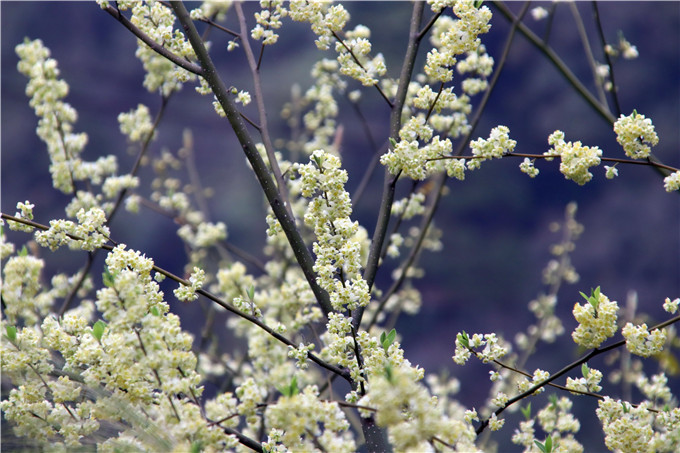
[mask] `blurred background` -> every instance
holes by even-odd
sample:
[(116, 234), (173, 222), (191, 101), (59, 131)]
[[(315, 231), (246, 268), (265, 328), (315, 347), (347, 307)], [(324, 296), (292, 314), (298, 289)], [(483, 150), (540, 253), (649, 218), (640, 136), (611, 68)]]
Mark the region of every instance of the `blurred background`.
[[(442, 200), (434, 222), (443, 230), (441, 253), (423, 253), (420, 264), (426, 275), (413, 283), (423, 294), (423, 307), (417, 316), (402, 315), (396, 327), (409, 360), (431, 372), (445, 370), (464, 384), (460, 399), (465, 405), (480, 407), (490, 387), (487, 367), (473, 362), (462, 368), (452, 362), (456, 332), (497, 332), (510, 340), (534, 320), (526, 305), (543, 289), (541, 273), (550, 257), (549, 248), (561, 235), (549, 232), (549, 223), (563, 219), (565, 206), (572, 200), (578, 203), (577, 220), (586, 227), (571, 258), (581, 280), (560, 290), (558, 308), (568, 333), (576, 326), (571, 311), (574, 303), (596, 286), (623, 306), (630, 292), (637, 292), (640, 310), (650, 314), (648, 325), (666, 318), (660, 305), (666, 297), (680, 297), (680, 196), (664, 192), (661, 176), (649, 167), (618, 165), (620, 177), (606, 181), (603, 168), (594, 169), (594, 179), (583, 187), (565, 179), (558, 171), (559, 163), (537, 162), (540, 173), (534, 180), (518, 171), (519, 159), (484, 163), (481, 170), (469, 173), (464, 181), (448, 181), (449, 194)], [(67, 100), (80, 114), (74, 131), (90, 135), (83, 158), (90, 161), (111, 153), (118, 156), (120, 173), (130, 170), (135, 159), (118, 128), (117, 115), (144, 103), (156, 114), (161, 97), (142, 88), (143, 68), (134, 55), (137, 39), (93, 2), (1, 2), (1, 210), (13, 215), (17, 201), (35, 202), (35, 220), (42, 223), (61, 216), (69, 199), (51, 188), (46, 147), (35, 135), (37, 120), (24, 93), (26, 79), (16, 71), (17, 58), (13, 48), (25, 38), (40, 38), (51, 51), (71, 89)], [(599, 6), (605, 40), (616, 45), (620, 32), (639, 50), (639, 59), (615, 61), (614, 68), (622, 111), (627, 115), (634, 109), (652, 119), (661, 142), (653, 151), (664, 164), (680, 167), (680, 2), (601, 2)], [(520, 34), (515, 38), (507, 63), (473, 137), (487, 137), (492, 126), (508, 125), (519, 152), (540, 154), (548, 149), (547, 138), (556, 128), (564, 131), (567, 139), (602, 148), (606, 157), (625, 157), (610, 126), (584, 102), (544, 56)], [(227, 223), (229, 241), (262, 259), (265, 230), (263, 196), (227, 123), (215, 114), (209, 98), (198, 95), (190, 84), (172, 98), (151, 152), (167, 148), (175, 153), (182, 145), (182, 130), (193, 131), (197, 165), (204, 187), (214, 187), (217, 195), (208, 201), (213, 220)], [(262, 74), (270, 123), (274, 137), (286, 137), (289, 131), (278, 115), (295, 82), (304, 90), (313, 82), (308, 70), (319, 57), (309, 26), (284, 20), (279, 43), (265, 51)], [(121, 211), (111, 225), (113, 238), (152, 257), (159, 266), (181, 275), (186, 256), (172, 220), (143, 208), (139, 217)], [(362, 23), (372, 29), (373, 53), (384, 53), (389, 75), (397, 78), (406, 43), (411, 7), (410, 2), (349, 2), (346, 6), (352, 16), (348, 29)], [(549, 44), (590, 90), (595, 87), (569, 4), (557, 4)], [(341, 100), (339, 121), (345, 129), (341, 156), (349, 174), (348, 191), (353, 194), (374, 154), (357, 118), (348, 102)], [(241, 52), (226, 53), (227, 36), (213, 31), (211, 52), (227, 84), (251, 90), (245, 59)], [(579, 354), (567, 335), (551, 346), (543, 344), (525, 368), (555, 371)], [(360, 106), (379, 144), (387, 138), (389, 111), (376, 91), (363, 89)], [(379, 167), (353, 215), (372, 235), (383, 175)], [(579, 441), (602, 445), (602, 434), (594, 414), (595, 400), (580, 399), (574, 411), (583, 421)], [(74, 272), (87, 261), (84, 253), (40, 251), (47, 262), (45, 281), (55, 272)], [(481, 39), (497, 63), (510, 25), (492, 5), (492, 30)], [(182, 316), (183, 327), (195, 331), (204, 321), (195, 306), (180, 305), (164, 287), (171, 308)], [(576, 2), (597, 60), (603, 61), (590, 2)], [(511, 415), (503, 432), (494, 435), (503, 452), (521, 450), (509, 442), (518, 414)], [(523, 22), (542, 37), (547, 23), (527, 16)], [(377, 285), (385, 290), (391, 282), (389, 269), (378, 273)], [(9, 239), (20, 245), (30, 239), (26, 234), (9, 232)], [(102, 255), (93, 266), (93, 276), (101, 275)], [(418, 61), (421, 68), (429, 43), (423, 43)], [(680, 391), (680, 378), (673, 376), (670, 386)], [(507, 6), (517, 14), (523, 4), (511, 3)], [(236, 29), (234, 12), (229, 12), (229, 24)], [(402, 181), (397, 190), (404, 192), (411, 184)], [(245, 112), (256, 118), (253, 103)], [(257, 3), (247, 3), (246, 11), (254, 11)], [(590, 365), (603, 368), (603, 358)], [(350, 90), (362, 87), (349, 80)], [(550, 2), (534, 5), (551, 8)]]

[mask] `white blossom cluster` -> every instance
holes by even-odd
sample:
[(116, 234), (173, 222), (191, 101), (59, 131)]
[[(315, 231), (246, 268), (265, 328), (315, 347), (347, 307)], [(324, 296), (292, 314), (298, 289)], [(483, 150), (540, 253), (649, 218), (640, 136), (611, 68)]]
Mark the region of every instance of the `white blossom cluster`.
[(599, 392), (602, 388), (600, 385), (603, 375), (599, 370), (586, 367), (582, 369), (584, 376), (580, 378), (576, 379), (569, 377), (567, 379), (566, 386), (567, 388), (583, 392)]
[(621, 115), (614, 125), (614, 131), (617, 136), (617, 141), (624, 149), (627, 156), (636, 159), (644, 159), (650, 156), (651, 146), (658, 145), (659, 139), (651, 120), (640, 114), (635, 111), (629, 116)]
[(319, 50), (328, 50), (332, 41), (333, 32), (341, 32), (349, 19), (349, 14), (341, 4), (337, 4), (333, 5), (329, 2), (319, 1), (296, 0), (289, 3), (289, 16), (295, 21), (309, 23), (313, 32), (317, 35), (315, 43)]
[(659, 353), (663, 348), (667, 337), (665, 329), (656, 329), (650, 332), (646, 324), (636, 325), (628, 323), (622, 328), (622, 334), (626, 340), (626, 348), (632, 353), (643, 357), (647, 357)]
[[(558, 130), (549, 136), (548, 143), (554, 147), (545, 153), (546, 156), (559, 155), (561, 160), (560, 165), (560, 171), (566, 178), (575, 181), (577, 184), (582, 185), (591, 180), (593, 175), (588, 171), (590, 167), (595, 166), (600, 164), (600, 158), (602, 154), (602, 150), (597, 147), (593, 147), (583, 146), (580, 141), (572, 142), (565, 142), (563, 131)], [(552, 160), (552, 157), (547, 157), (546, 160)]]
[(379, 53), (371, 59), (369, 57), (371, 50), (370, 35), (370, 31), (366, 26), (359, 25), (353, 30), (346, 32), (346, 39), (340, 42), (336, 42), (335, 49), (338, 54), (337, 60), (340, 65), (340, 72), (345, 75), (361, 82), (363, 86), (371, 86), (376, 85), (379, 81), (377, 77), (383, 76), (387, 71), (383, 55)]
[[(150, 0), (143, 2), (118, 2), (118, 8), (123, 11), (131, 7), (132, 15), (130, 21), (155, 42), (161, 45), (178, 57), (192, 60), (196, 56), (191, 45), (180, 30), (174, 28), (175, 17), (170, 8), (159, 1)], [(138, 47), (135, 55), (142, 61), (146, 74), (144, 81), (144, 86), (148, 91), (153, 92), (160, 90), (163, 96), (167, 96), (173, 92), (181, 89), (183, 83), (196, 79), (195, 75), (176, 65), (151, 49), (142, 41), (138, 39)]]
[(573, 310), (574, 317), (579, 324), (572, 334), (572, 338), (576, 343), (585, 348), (597, 348), (607, 339), (613, 336), (617, 330), (617, 320), (618, 304), (616, 301), (612, 301), (605, 295), (596, 291), (597, 294), (590, 297), (590, 300), (583, 304), (575, 304)]
[(55, 250), (64, 245), (68, 245), (73, 249), (80, 249), (88, 251), (92, 251), (100, 247), (108, 241), (108, 237), (110, 232), (108, 226), (105, 225), (106, 219), (104, 212), (99, 208), (93, 208), (87, 211), (80, 209), (76, 215), (78, 223), (68, 220), (58, 219), (50, 221), (50, 228), (45, 231), (36, 231), (35, 236), (36, 242), (42, 246)]
[[(450, 27), (440, 34), (435, 36), (438, 41), (438, 45), (428, 52), (425, 72), (430, 78), (442, 82), (450, 82), (453, 78), (453, 68), (457, 62), (457, 57), (467, 52), (474, 51), (479, 48), (481, 42), (478, 35), (488, 32), (490, 28), (489, 22), (492, 16), (490, 11), (485, 5), (477, 9), (471, 1), (456, 1), (453, 7), (453, 11), (458, 18)], [(442, 9), (438, 6), (432, 5), (433, 9), (437, 8)]]
[(315, 385), (306, 386), (303, 391), (291, 396), (281, 396), (276, 404), (267, 411), (267, 416), (270, 438), (275, 440), (274, 445), (279, 445), (287, 451), (313, 451), (320, 447), (325, 451), (330, 451), (342, 453), (350, 453), (356, 451), (356, 445), (348, 430), (350, 426), (343, 412), (336, 402), (323, 402), (319, 397), (319, 390)]
[[(107, 272), (104, 277), (105, 287), (97, 292), (96, 306), (103, 319), (93, 324), (94, 304), (85, 302), (59, 319), (48, 315), (40, 326), (18, 328), (12, 338), (2, 336), (2, 368), (5, 375), (23, 384), (10, 392), (9, 398), (1, 403), (5, 416), (15, 424), (15, 434), (30, 436), (37, 440), (51, 440), (56, 447), (73, 448), (104, 425), (113, 423), (121, 427), (120, 435), (102, 442), (102, 448), (139, 448), (147, 450), (188, 447), (196, 439), (213, 449), (232, 448), (236, 440), (216, 426), (207, 423), (196, 399), (201, 395), (200, 376), (195, 372), (196, 358), (191, 350), (192, 337), (181, 329), (178, 316), (169, 313), (169, 308), (151, 275), (153, 262), (139, 253), (127, 250), (121, 244), (106, 257)], [(58, 376), (50, 375), (55, 366), (49, 360), (51, 350), (59, 352), (64, 361), (63, 369), (66, 373)], [(149, 436), (137, 430), (141, 423), (153, 426), (153, 435)], [(12, 320), (17, 322), (23, 315), (17, 312), (15, 317), (2, 320), (4, 331)], [(35, 276), (24, 272), (24, 282), (29, 283)]]
[(313, 197), (304, 218), (306, 224), (312, 228), (317, 239), (312, 248), (316, 256), (314, 268), (319, 285), (329, 293), (333, 308), (341, 311), (347, 309), (352, 310), (368, 304), (370, 297), (367, 284), (360, 274), (361, 262), (361, 244), (356, 238), (359, 223), (349, 220), (352, 210), (349, 195), (344, 188), (347, 178), (347, 171), (340, 169), (340, 158), (317, 149), (311, 156), (310, 163), (298, 167), (302, 182), (302, 196)]
[[(58, 78), (59, 74), (56, 60), (49, 58), (50, 52), (40, 40), (31, 41), (27, 39), (15, 48), (19, 59), (18, 70), (29, 78), (25, 93), (32, 98), (29, 103), (39, 118), (37, 134), (46, 143), (51, 162), (50, 171), (55, 188), (74, 197), (65, 210), (69, 217), (75, 217), (80, 210), (89, 211), (95, 207), (107, 212), (113, 207), (112, 202), (104, 202), (104, 197), (110, 200), (116, 197), (122, 190), (137, 187), (139, 182), (137, 178), (130, 175), (116, 176), (117, 166), (116, 157), (112, 155), (99, 157), (96, 161), (90, 162), (82, 160), (80, 156), (88, 140), (86, 133), (73, 133), (73, 125), (78, 118), (75, 109), (61, 100), (68, 94), (69, 86), (65, 81)], [(79, 180), (96, 185), (102, 185), (102, 194), (95, 194), (90, 191), (78, 190), (76, 184)]]
[(128, 137), (131, 142), (142, 142), (149, 139), (149, 134), (155, 134), (148, 107), (143, 104), (138, 104), (137, 108), (127, 113), (121, 113), (118, 117), (121, 132)]
[(251, 32), (251, 37), (256, 40), (261, 40), (263, 45), (274, 45), (278, 40), (278, 35), (275, 31), (282, 26), (281, 18), (286, 16), (288, 12), (282, 0), (260, 0), (260, 6), (262, 9), (254, 14), (256, 25)]
[(473, 353), (484, 363), (488, 363), (503, 357), (508, 353), (508, 346), (502, 343), (495, 333), (485, 334), (475, 334), (470, 337), (465, 332), (457, 334), (455, 354), (453, 357), (454, 362), (460, 365), (464, 365)]
[(501, 158), (504, 154), (511, 153), (514, 149), (516, 145), (516, 141), (509, 138), (509, 128), (501, 125), (492, 129), (488, 139), (484, 139), (480, 138), (470, 143), (471, 150), (476, 159), (471, 159), (467, 165), (470, 170), (478, 169), (482, 161), (495, 158)]

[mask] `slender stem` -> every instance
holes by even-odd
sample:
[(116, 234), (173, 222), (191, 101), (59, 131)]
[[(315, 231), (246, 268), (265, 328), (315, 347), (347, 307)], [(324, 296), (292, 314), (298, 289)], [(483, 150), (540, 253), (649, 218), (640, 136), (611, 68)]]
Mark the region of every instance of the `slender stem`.
[[(393, 104), (390, 121), (390, 137), (397, 139), (401, 124), (401, 115), (412, 74), (421, 38), (418, 33), (422, 17), (424, 6), (424, 2), (414, 2), (409, 35), (409, 40), (399, 80), (396, 97)], [(365, 270), (363, 276), (370, 289), (373, 285), (378, 267), (379, 258), (385, 238), (393, 201), (396, 182), (400, 174), (393, 175), (385, 168), (381, 203)], [(364, 306), (356, 310), (353, 322), (354, 328), (359, 327), (364, 310)]]
[[(362, 64), (358, 59), (351, 48), (344, 41), (335, 31), (330, 31), (335, 38), (347, 51), (355, 62), (362, 70), (367, 71)], [(378, 83), (374, 85), (382, 97), (386, 101), (390, 108), (394, 107), (392, 102), (380, 87)]]
[[(551, 48), (539, 38), (523, 23), (519, 22), (518, 25), (519, 31), (533, 44), (544, 53), (547, 58), (557, 67), (559, 71), (565, 78), (594, 109), (598, 113), (610, 124), (614, 123), (615, 119), (611, 112), (596, 99)], [(514, 22), (517, 20), (513, 13), (500, 1), (494, 1), (493, 3), (500, 13), (510, 21)]]
[(597, 68), (597, 64), (594, 58), (585, 27), (577, 6), (575, 3), (569, 3), (572, 14), (575, 20), (578, 32), (582, 42), (587, 59), (592, 71), (595, 87), (597, 91), (600, 102), (603, 105), (607, 105), (606, 97), (601, 79), (598, 75)]
[[(667, 165), (661, 163), (657, 161), (641, 160), (634, 160), (618, 158), (604, 157), (600, 157), (600, 161), (636, 165), (649, 166), (673, 172), (680, 170), (680, 169)], [(511, 152), (503, 155), (502, 158), (513, 157), (524, 157), (534, 159), (561, 158), (561, 154), (535, 154)], [(445, 156), (429, 159), (430, 160), (455, 159), (462, 159), (466, 160), (477, 159), (484, 159), (487, 157), (478, 155), (455, 155), (453, 156)]]
[(251, 165), (267, 199), (287, 238), (298, 263), (314, 294), (322, 310), (326, 316), (332, 311), (329, 294), (319, 286), (316, 280), (316, 275), (313, 269), (314, 261), (295, 224), (294, 220), (290, 215), (280, 193), (270, 175), (266, 165), (256, 148), (255, 144), (244, 123), (233, 100), (229, 94), (212, 61), (187, 11), (182, 2), (174, 1), (170, 3), (184, 29), (203, 69), (203, 75), (225, 112), (226, 116), (240, 143)]
[(292, 212), (289, 201), (287, 187), (283, 179), (279, 165), (275, 155), (275, 151), (271, 139), (268, 126), (267, 114), (265, 106), (259, 69), (260, 65), (260, 61), (256, 61), (248, 38), (248, 29), (242, 7), (241, 2), (235, 2), (235, 8), (239, 22), (241, 39), (253, 80), (255, 99), (259, 117), (260, 128), (259, 128), (270, 166), (276, 180), (278, 189), (290, 215), (292, 216)]
[[(504, 406), (493, 412), (499, 416), (503, 411), (513, 404), (531, 395), (541, 388), (549, 384), (558, 378), (564, 375), (573, 369), (585, 363), (592, 358), (614, 349), (618, 348), (626, 344), (626, 339), (615, 342), (615, 343), (601, 349), (596, 348), (591, 351), (579, 359), (564, 367), (554, 374), (551, 374), (549, 378), (535, 385), (518, 395), (508, 400)], [(679, 315), (658, 324), (649, 329), (649, 332), (660, 329), (680, 321), (680, 315)], [(488, 418), (478, 427), (476, 431), (478, 435), (488, 426)]]
[(615, 81), (613, 64), (609, 55), (605, 48), (606, 44), (598, 7), (596, 1), (592, 2), (595, 23), (596, 23), (599, 37), (605, 60), (609, 68), (609, 77), (612, 85), (611, 94), (613, 100), (615, 112), (617, 117), (620, 117), (622, 113), (617, 93), (618, 89)]

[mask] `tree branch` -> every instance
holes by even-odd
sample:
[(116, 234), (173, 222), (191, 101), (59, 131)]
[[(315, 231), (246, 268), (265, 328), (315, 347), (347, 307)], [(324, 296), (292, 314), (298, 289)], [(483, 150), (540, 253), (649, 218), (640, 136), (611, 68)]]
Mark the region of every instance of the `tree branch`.
[(201, 67), (184, 59), (179, 57), (162, 46), (153, 40), (132, 23), (117, 9), (109, 5), (104, 8), (104, 10), (116, 19), (149, 47), (156, 52), (182, 68), (198, 76), (203, 76), (203, 71)]
[(290, 216), (284, 201), (254, 143), (234, 103), (216, 69), (186, 9), (181, 1), (172, 1), (171, 5), (184, 29), (202, 67), (203, 76), (208, 83), (224, 111), (229, 122), (232, 127), (273, 211), (288, 239), (297, 261), (315, 296), (322, 310), (326, 316), (332, 311), (329, 295), (318, 285), (313, 267), (314, 261), (295, 224), (294, 219)]

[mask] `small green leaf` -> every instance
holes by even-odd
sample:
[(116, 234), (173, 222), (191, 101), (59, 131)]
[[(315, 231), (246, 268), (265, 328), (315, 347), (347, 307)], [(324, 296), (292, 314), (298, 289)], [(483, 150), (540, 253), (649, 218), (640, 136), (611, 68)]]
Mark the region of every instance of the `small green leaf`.
[(590, 370), (586, 363), (583, 363), (581, 367), (581, 371), (584, 378), (587, 378), (589, 374)]
[(254, 298), (254, 286), (251, 285), (247, 290), (247, 294), (251, 302)]
[(22, 257), (27, 256), (28, 256), (28, 250), (26, 246), (24, 244), (23, 246), (19, 252), (18, 251), (18, 256)]
[(546, 453), (548, 453), (552, 452), (552, 439), (550, 435), (546, 438), (544, 445)]
[(622, 405), (623, 412), (627, 414), (628, 413), (630, 412), (630, 407), (628, 403), (627, 402), (623, 402)]
[(16, 339), (17, 330), (16, 326), (10, 325), (6, 325), (6, 329), (7, 337), (8, 337), (10, 341), (14, 342)]
[(200, 441), (195, 441), (191, 444), (190, 451), (192, 453), (200, 453), (202, 450), (202, 442)]
[(385, 351), (387, 351), (389, 347), (394, 341), (396, 337), (396, 331), (394, 328), (387, 334), (384, 332), (381, 334), (380, 339), (381, 344)]
[(547, 453), (547, 451), (544, 445), (545, 444), (540, 443), (538, 440), (534, 440), (535, 445), (538, 447), (541, 452), (546, 453)]
[(522, 407), (521, 410), (521, 411), (527, 421), (531, 419), (531, 403), (529, 402), (526, 407)]
[(467, 348), (469, 348), (469, 338), (466, 332), (464, 330), (462, 333), (458, 333), (457, 338), (461, 345), (462, 345)]
[(287, 397), (291, 397), (298, 394), (299, 393), (299, 389), (297, 383), (297, 377), (293, 376), (289, 385), (278, 389), (281, 393), (281, 394)]
[(156, 306), (152, 306), (150, 310), (151, 314), (153, 314), (155, 316), (160, 316), (160, 313), (157, 307)]
[(105, 286), (111, 288), (114, 284), (114, 278), (113, 274), (111, 274), (108, 268), (108, 266), (105, 266), (105, 269), (102, 275), (102, 281)]
[(482, 5), (483, 4), (483, 0), (476, 0), (474, 3), (474, 5), (475, 9), (479, 9)]
[(92, 332), (93, 336), (99, 341), (101, 341), (102, 336), (106, 328), (106, 324), (103, 320), (99, 320), (93, 325)]

